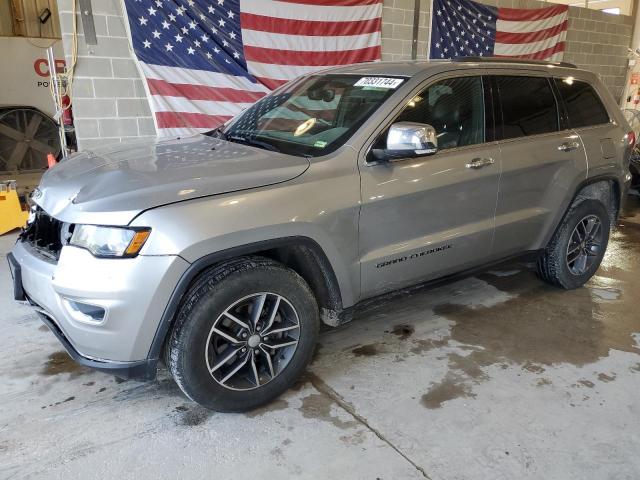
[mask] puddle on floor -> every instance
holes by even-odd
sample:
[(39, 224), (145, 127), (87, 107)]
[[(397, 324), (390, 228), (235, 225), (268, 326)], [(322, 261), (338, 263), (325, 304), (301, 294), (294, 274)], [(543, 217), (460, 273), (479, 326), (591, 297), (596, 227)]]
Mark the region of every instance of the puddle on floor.
[(77, 363), (70, 357), (66, 351), (58, 351), (49, 355), (47, 360), (41, 373), (46, 376), (53, 376), (68, 373), (73, 378), (93, 372), (92, 370)]
[(379, 352), (379, 348), (377, 344), (368, 344), (366, 345), (360, 346), (353, 349), (350, 351), (356, 356), (376, 356)]
[(312, 393), (302, 399), (302, 405), (298, 408), (305, 418), (317, 419), (328, 422), (339, 428), (344, 430), (354, 428), (358, 425), (358, 422), (354, 420), (344, 420), (330, 412), (334, 403), (329, 397), (321, 393)]

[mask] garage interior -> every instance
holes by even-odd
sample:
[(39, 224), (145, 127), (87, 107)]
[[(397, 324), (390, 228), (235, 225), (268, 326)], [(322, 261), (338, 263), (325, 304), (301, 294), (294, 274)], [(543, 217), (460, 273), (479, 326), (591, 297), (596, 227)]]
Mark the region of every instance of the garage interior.
[[(519, 258), (439, 282), (404, 288), (358, 304), (350, 321), (336, 327), (323, 326), (312, 361), (294, 387), (265, 406), (246, 413), (220, 413), (203, 408), (183, 394), (163, 365), (154, 381), (125, 380), (75, 363), (30, 305), (13, 301), (14, 283), (6, 261), (0, 262), (0, 307), (2, 332), (0, 347), (0, 477), (7, 478), (219, 478), (498, 479), (531, 478), (584, 479), (636, 479), (640, 477), (640, 316), (636, 313), (640, 291), (640, 186), (630, 188), (598, 272), (582, 288), (563, 290), (549, 286), (537, 276), (534, 256)], [(132, 47), (124, 0), (0, 0), (0, 59), (16, 65), (15, 73), (0, 72), (0, 226), (15, 219), (24, 224), (29, 198), (44, 172), (74, 153), (156, 139), (160, 128), (149, 100), (152, 96)], [(639, 137), (640, 127), (640, 7), (635, 0), (481, 0), (485, 4), (501, 8), (533, 9), (563, 4), (569, 6), (563, 61), (598, 74)], [(380, 39), (382, 61), (427, 61), (431, 41), (432, 3), (427, 0), (383, 0)], [(4, 259), (18, 241), (19, 228), (0, 235), (0, 255)], [(2, 209), (7, 194), (19, 197), (25, 211)], [(64, 87), (56, 104), (49, 91), (56, 80)], [(59, 76), (55, 81), (48, 67), (48, 48)], [(63, 92), (70, 99), (61, 107)]]

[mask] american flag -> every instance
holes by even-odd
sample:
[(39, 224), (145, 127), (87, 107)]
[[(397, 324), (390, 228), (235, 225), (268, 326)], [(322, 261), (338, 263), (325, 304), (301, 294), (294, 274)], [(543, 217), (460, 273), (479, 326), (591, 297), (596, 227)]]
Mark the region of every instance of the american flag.
[(556, 61), (562, 60), (564, 51), (568, 22), (568, 5), (559, 5), (545, 8), (531, 9), (497, 8), (468, 0), (433, 0), (432, 29), (430, 51), (430, 59), (444, 59), (467, 56), (487, 56), (510, 57)]
[(382, 0), (125, 0), (133, 48), (146, 81), (159, 136), (178, 136), (217, 127), (275, 88), (299, 76), (328, 66), (380, 60)]

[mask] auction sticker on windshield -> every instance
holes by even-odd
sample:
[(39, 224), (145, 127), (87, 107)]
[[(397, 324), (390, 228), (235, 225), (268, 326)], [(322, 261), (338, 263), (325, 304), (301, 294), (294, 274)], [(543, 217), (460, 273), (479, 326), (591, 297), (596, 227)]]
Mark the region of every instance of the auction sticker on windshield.
[(384, 77), (363, 77), (354, 84), (354, 86), (359, 87), (374, 87), (390, 89), (395, 89), (404, 81), (403, 79)]

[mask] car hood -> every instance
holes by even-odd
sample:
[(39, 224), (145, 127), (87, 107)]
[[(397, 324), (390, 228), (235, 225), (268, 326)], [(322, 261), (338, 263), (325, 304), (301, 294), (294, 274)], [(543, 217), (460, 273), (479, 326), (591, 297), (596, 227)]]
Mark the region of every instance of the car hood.
[(309, 166), (308, 159), (264, 150), (201, 135), (187, 138), (167, 141), (138, 141), (76, 154), (47, 171), (33, 197), (34, 201), (52, 216), (66, 222), (117, 225), (126, 225), (143, 210), (180, 201), (281, 183), (301, 175)]

